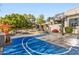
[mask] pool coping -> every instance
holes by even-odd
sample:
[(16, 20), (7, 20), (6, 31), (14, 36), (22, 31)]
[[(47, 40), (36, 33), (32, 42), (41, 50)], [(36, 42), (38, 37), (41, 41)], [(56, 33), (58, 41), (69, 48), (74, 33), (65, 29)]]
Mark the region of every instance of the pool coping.
[(45, 33), (42, 33), (38, 34), (28, 34), (30, 35), (26, 34), (22, 35), (11, 36), (11, 39), (18, 38), (24, 37), (33, 36), (44, 34)]

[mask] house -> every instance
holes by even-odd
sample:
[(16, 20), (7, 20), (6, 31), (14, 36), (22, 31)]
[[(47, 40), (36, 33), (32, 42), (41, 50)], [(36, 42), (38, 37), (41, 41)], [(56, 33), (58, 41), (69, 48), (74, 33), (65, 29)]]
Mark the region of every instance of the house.
[(50, 17), (54, 19), (52, 19), (53, 25), (55, 25), (59, 24), (57, 25), (61, 24), (62, 25), (58, 27), (62, 28), (63, 25), (63, 30), (65, 34), (65, 27), (71, 26), (73, 29), (73, 33), (78, 34), (79, 34), (79, 8), (75, 8), (73, 9), (67, 10), (61, 13), (59, 13), (52, 17)]
[(64, 12), (65, 20), (64, 21), (64, 25), (65, 27), (70, 26), (72, 27), (74, 31), (73, 32), (73, 33), (78, 34), (79, 34), (79, 8), (73, 8), (75, 9), (71, 9)]
[(53, 17), (50, 17), (46, 20), (48, 20), (48, 24), (51, 31), (55, 30), (55, 29), (59, 30), (57, 31), (60, 32), (60, 29), (61, 21), (58, 17), (57, 15)]

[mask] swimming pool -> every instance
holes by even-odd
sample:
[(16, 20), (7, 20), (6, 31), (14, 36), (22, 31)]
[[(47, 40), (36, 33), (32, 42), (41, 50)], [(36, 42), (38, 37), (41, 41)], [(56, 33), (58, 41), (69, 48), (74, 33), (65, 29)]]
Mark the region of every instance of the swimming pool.
[(4, 47), (3, 51), (3, 55), (43, 55), (56, 54), (74, 54), (70, 52), (74, 51), (73, 50), (72, 47), (68, 48), (64, 48), (57, 45), (46, 42), (36, 38), (37, 37), (43, 36), (41, 35), (35, 35), (37, 36), (32, 36), (26, 37), (16, 38), (12, 39), (12, 43), (11, 44)]

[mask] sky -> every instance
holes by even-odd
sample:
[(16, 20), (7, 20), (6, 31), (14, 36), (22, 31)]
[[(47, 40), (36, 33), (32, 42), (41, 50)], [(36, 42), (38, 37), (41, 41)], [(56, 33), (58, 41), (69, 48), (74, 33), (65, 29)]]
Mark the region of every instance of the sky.
[(65, 11), (73, 8), (79, 7), (79, 4), (75, 3), (1, 3), (0, 6), (0, 16), (6, 16), (4, 15), (13, 13), (26, 14), (32, 14), (37, 17), (42, 14), (46, 17), (44, 18), (47, 19), (49, 17), (55, 16), (54, 15)]

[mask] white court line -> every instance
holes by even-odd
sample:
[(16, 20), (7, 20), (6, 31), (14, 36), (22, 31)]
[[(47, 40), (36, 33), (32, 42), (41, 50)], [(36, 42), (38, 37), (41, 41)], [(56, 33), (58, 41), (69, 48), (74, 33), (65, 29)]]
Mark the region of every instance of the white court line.
[(29, 48), (27, 44), (26, 42), (26, 47), (33, 52), (44, 55), (46, 55), (46, 53), (41, 53), (31, 49), (32, 48)]
[(22, 41), (22, 45), (25, 51), (29, 53), (28, 54), (32, 55), (26, 48), (23, 43), (24, 39)]
[(65, 54), (71, 51), (72, 47), (70, 47), (67, 51), (60, 53), (56, 53), (59, 54)]
[[(36, 53), (44, 55), (47, 55), (47, 53), (41, 53), (36, 51), (32, 49), (28, 46), (28, 43), (29, 39), (26, 43), (26, 47), (30, 50)], [(72, 47), (71, 46), (68, 50), (62, 53), (52, 54), (54, 55), (65, 54), (71, 51)]]

